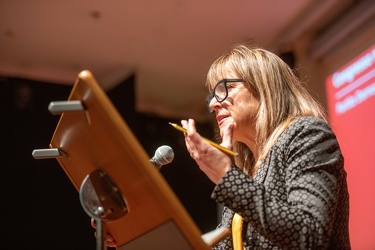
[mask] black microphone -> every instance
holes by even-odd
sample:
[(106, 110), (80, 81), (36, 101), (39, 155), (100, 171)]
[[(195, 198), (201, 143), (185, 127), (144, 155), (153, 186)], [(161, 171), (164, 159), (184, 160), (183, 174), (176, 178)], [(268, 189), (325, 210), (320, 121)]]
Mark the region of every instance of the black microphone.
[(156, 150), (154, 155), (150, 160), (155, 166), (156, 167), (159, 169), (164, 165), (165, 165), (171, 162), (174, 158), (174, 153), (173, 149), (170, 146), (164, 145), (162, 146), (161, 146)]

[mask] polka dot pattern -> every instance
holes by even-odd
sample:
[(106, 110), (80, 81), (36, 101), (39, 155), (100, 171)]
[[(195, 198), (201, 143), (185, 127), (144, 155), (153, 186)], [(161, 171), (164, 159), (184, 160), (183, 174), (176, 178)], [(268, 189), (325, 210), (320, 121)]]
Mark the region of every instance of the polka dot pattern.
[[(346, 181), (346, 173), (343, 166), (344, 162), (340, 149), (335, 136), (327, 123), (316, 117), (302, 117), (293, 122), (286, 131), (282, 133), (271, 149), (266, 159), (260, 166), (254, 178), (250, 178), (234, 165), (227, 173), (213, 191), (212, 198), (224, 205), (222, 220), (219, 227), (230, 227), (234, 213), (238, 213), (243, 217), (244, 223), (243, 239), (246, 249), (350, 249), (348, 230), (349, 204), (349, 198)], [(228, 237), (216, 245), (213, 249), (232, 249), (232, 238)]]

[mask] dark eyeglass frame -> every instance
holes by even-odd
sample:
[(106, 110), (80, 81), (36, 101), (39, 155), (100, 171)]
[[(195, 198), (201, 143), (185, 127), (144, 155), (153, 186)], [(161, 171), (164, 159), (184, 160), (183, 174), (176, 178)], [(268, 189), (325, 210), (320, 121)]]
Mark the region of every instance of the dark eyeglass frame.
[[(218, 102), (220, 103), (224, 101), (228, 96), (228, 92), (227, 83), (230, 82), (244, 82), (244, 80), (242, 79), (225, 79), (227, 78), (220, 80), (215, 86), (212, 92), (211, 92), (206, 96), (205, 101), (205, 102), (210, 113), (212, 113), (215, 111), (211, 109), (209, 105), (210, 105), (211, 100), (215, 97)], [(215, 94), (216, 89), (220, 84), (224, 84), (225, 94), (226, 95), (222, 98), (221, 98)]]

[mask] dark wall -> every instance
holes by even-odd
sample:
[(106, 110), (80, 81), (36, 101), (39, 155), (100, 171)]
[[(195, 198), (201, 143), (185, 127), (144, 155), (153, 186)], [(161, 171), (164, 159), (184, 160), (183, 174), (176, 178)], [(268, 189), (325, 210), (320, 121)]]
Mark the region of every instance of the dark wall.
[[(34, 149), (47, 148), (51, 139), (59, 118), (50, 114), (47, 108), (50, 101), (67, 100), (72, 87), (13, 78), (0, 78), (1, 122), (0, 128), (1, 148), (0, 155), (2, 172), (0, 176), (1, 211), (3, 223), (3, 229), (1, 245), (1, 249), (95, 249), (94, 229), (90, 227), (90, 219), (83, 209), (80, 204), (78, 193), (56, 160), (52, 159), (44, 160), (36, 160), (32, 158), (31, 154)], [(203, 233), (213, 229), (216, 225), (216, 205), (210, 198), (213, 185), (197, 167), (186, 151), (182, 134), (171, 127), (168, 122), (180, 122), (135, 112), (134, 78), (133, 76), (108, 93), (108, 95), (125, 119), (149, 155), (152, 156), (157, 148), (162, 145), (169, 145), (175, 150), (175, 160), (161, 169), (162, 174)], [(206, 124), (198, 124), (198, 129), (203, 135), (210, 137), (213, 129)]]

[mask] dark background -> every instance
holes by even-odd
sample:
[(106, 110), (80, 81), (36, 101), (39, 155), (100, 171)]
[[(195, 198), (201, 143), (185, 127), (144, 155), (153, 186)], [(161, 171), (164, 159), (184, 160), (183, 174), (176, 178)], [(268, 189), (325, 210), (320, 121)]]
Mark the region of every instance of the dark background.
[[(52, 101), (67, 100), (71, 90), (71, 86), (61, 85), (15, 78), (0, 78), (1, 121), (0, 125), (1, 143), (1, 171), (0, 177), (2, 228), (1, 249), (95, 249), (94, 229), (90, 226), (90, 217), (86, 214), (81, 206), (78, 193), (63, 170), (55, 159), (35, 160), (31, 154), (34, 149), (48, 148), (52, 136), (60, 116), (54, 116), (48, 112), (48, 104)], [(172, 163), (164, 166), (160, 171), (199, 228), (204, 233), (215, 228), (217, 223), (216, 204), (210, 197), (213, 185), (199, 169), (187, 153), (182, 134), (170, 126), (168, 122), (180, 123), (179, 119), (174, 120), (166, 119), (146, 114), (140, 114), (135, 111), (135, 76), (132, 76), (107, 93), (110, 98), (149, 155), (153, 156), (156, 149), (162, 145), (170, 145), (176, 154)], [(208, 124), (197, 124), (198, 130), (204, 137), (213, 138), (212, 127)]]

